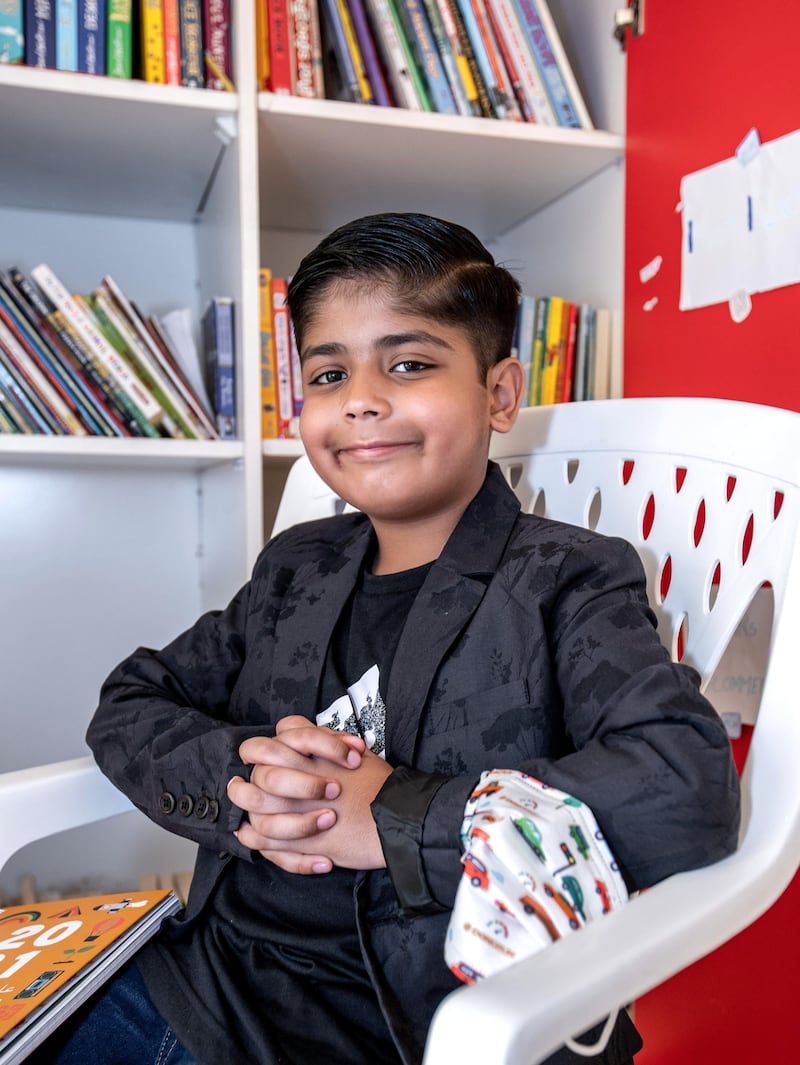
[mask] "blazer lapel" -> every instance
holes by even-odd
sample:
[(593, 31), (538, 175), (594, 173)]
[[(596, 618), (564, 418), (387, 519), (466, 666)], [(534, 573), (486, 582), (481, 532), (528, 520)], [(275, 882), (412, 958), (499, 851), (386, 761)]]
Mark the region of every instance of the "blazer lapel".
[(393, 662), (386, 697), (387, 709), (386, 738), (387, 760), (392, 764), (412, 765), (420, 722), (437, 670), (481, 602), (488, 584), (498, 566), (520, 509), (519, 502), (496, 465), (490, 462), (487, 478), (481, 490), (469, 506), (438, 559), (432, 567), (408, 617)]
[[(373, 536), (372, 527), (364, 515), (355, 515), (349, 519), (342, 519), (342, 537), (333, 544), (327, 541), (325, 553), (301, 564), (292, 575), (292, 587), (285, 599), (274, 632), (274, 663), (271, 688), (272, 705), (279, 708), (276, 718), (293, 712), (314, 719), (326, 655), (334, 627), (354, 587)], [(347, 527), (346, 520), (356, 524)]]

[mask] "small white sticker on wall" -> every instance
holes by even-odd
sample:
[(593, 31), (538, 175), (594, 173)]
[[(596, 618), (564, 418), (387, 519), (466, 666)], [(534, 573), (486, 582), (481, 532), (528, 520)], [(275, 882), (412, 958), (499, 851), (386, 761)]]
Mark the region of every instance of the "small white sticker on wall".
[(658, 303), (658, 297), (653, 297), (644, 302), (643, 306), (643, 310), (647, 312), (651, 311), (655, 308)]
[(752, 308), (752, 304), (750, 296), (745, 290), (739, 290), (732, 295), (729, 302), (729, 307), (732, 320), (738, 324), (745, 320), (751, 312)]
[(657, 254), (650, 262), (640, 269), (640, 282), (645, 283), (653, 278), (658, 272), (663, 262), (663, 257)]

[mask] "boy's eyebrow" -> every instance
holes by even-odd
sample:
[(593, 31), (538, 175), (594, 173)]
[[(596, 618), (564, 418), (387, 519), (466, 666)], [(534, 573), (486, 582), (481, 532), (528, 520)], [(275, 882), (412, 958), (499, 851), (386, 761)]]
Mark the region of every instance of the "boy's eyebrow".
[[(377, 339), (373, 346), (380, 350), (398, 347), (411, 343), (428, 343), (451, 351), (453, 346), (441, 337), (423, 330), (412, 330), (402, 333), (388, 334)], [(337, 342), (327, 342), (304, 349), (300, 356), (303, 363), (308, 359), (317, 356), (327, 357), (346, 354), (346, 346)]]

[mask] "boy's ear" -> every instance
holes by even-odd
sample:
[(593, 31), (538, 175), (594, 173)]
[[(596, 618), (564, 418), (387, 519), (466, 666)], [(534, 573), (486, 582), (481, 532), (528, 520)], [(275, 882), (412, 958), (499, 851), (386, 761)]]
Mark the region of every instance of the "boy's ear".
[(493, 430), (503, 433), (507, 432), (513, 427), (523, 399), (525, 383), (524, 369), (517, 358), (507, 357), (490, 368), (487, 377), (487, 392), (489, 407), (490, 426)]

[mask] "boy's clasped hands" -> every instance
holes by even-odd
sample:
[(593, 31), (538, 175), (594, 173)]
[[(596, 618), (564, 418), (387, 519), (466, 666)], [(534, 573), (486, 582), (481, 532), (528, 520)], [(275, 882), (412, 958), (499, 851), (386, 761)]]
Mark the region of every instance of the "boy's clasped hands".
[(393, 769), (385, 761), (367, 749), (362, 738), (318, 726), (301, 716), (287, 716), (277, 723), (275, 737), (255, 737), (244, 741), (238, 750), (243, 763), (253, 766), (249, 781), (237, 775), (228, 783), (228, 797), (247, 815), (235, 834), (238, 841), (288, 872), (304, 874), (328, 873), (336, 866), (352, 869), (372, 869), (386, 866), (370, 804)]

